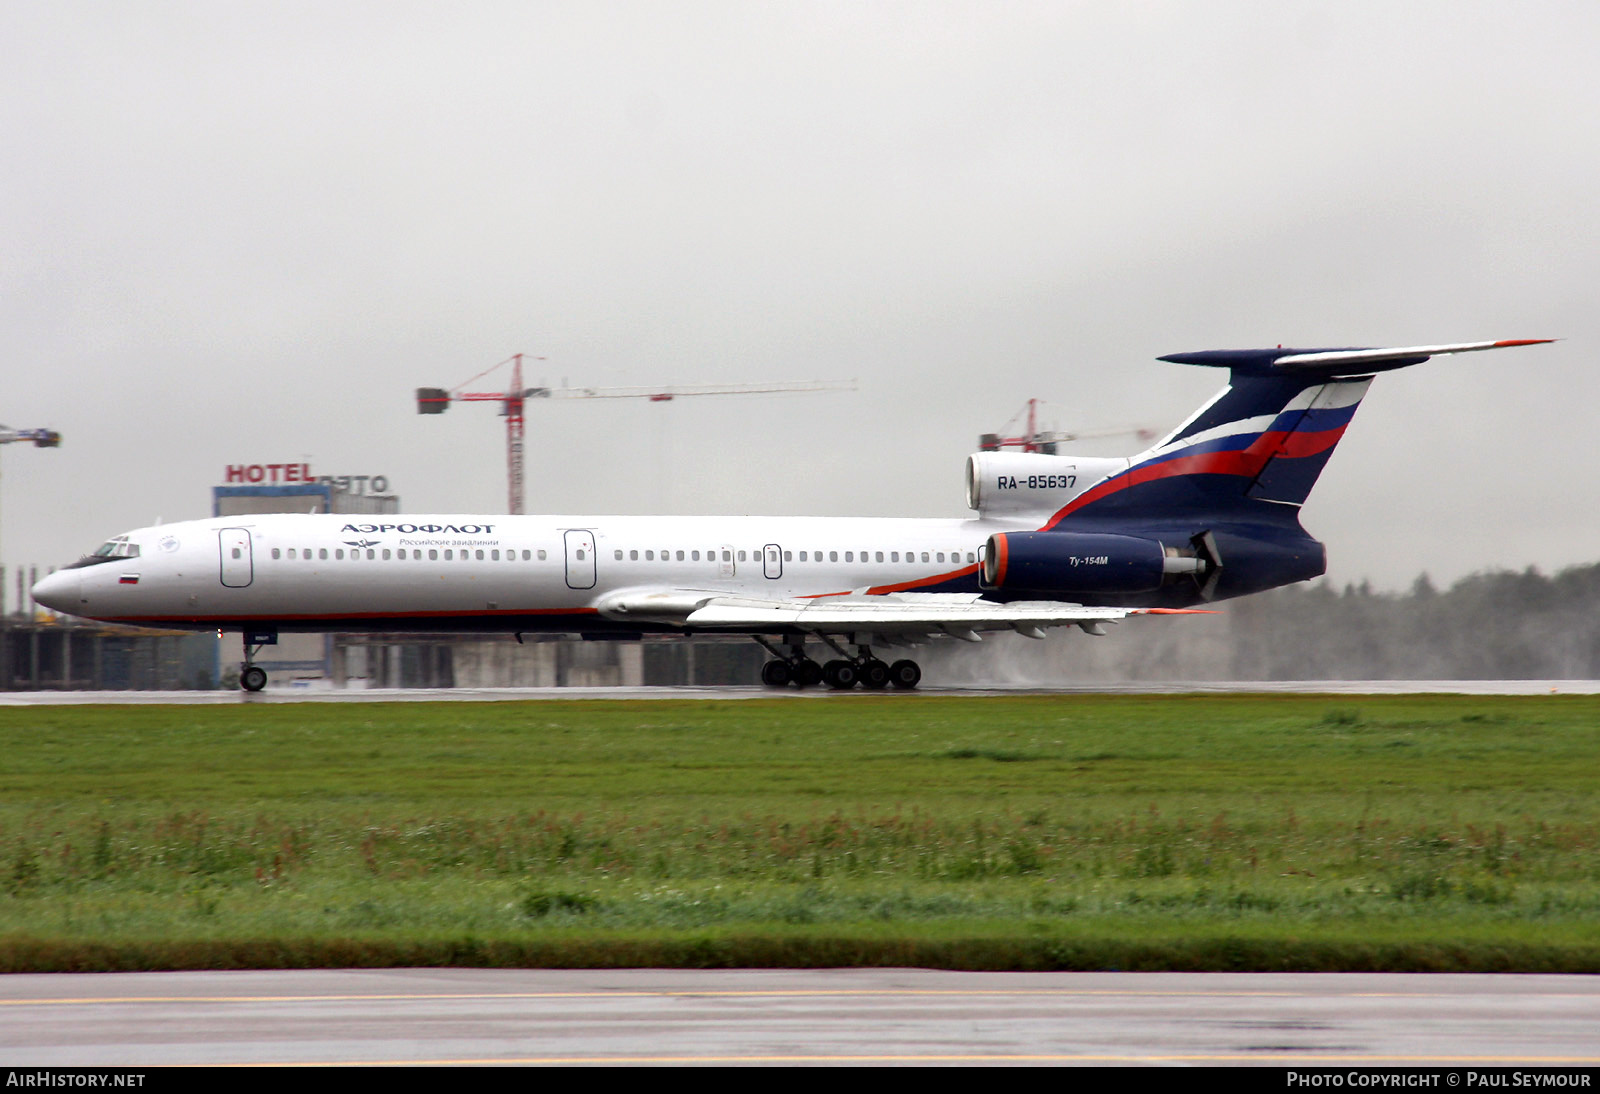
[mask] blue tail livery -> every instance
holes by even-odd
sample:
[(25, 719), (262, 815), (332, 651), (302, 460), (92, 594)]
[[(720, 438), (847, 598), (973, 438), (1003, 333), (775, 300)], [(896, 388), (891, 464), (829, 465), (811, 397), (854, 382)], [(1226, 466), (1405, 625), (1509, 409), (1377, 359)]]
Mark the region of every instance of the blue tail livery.
[[(1229, 383), (1218, 395), (1150, 449), (1126, 460), (1098, 460), (1029, 454), (972, 457), (968, 471), (969, 495), (986, 493), (997, 510), (1020, 516), (1032, 510), (1041, 518), (1035, 533), (1001, 534), (986, 553), (991, 565), (984, 575), (990, 588), (1037, 584), (1046, 572), (1084, 570), (1063, 558), (1109, 557), (1091, 543), (1081, 551), (1052, 536), (1115, 536), (1159, 545), (1175, 560), (1159, 571), (1138, 551), (1122, 556), (1125, 582), (1094, 590), (1111, 601), (1177, 606), (1249, 593), (1318, 576), (1326, 570), (1323, 547), (1300, 526), (1298, 514), (1377, 373), (1420, 363), (1432, 356), (1546, 343), (1538, 339), (1391, 348), (1217, 350), (1166, 355), (1164, 361), (1229, 369)], [(1070, 463), (1073, 469), (1038, 467), (1018, 478), (1020, 460)], [(1192, 566), (1193, 581), (1171, 581), (1172, 571)], [(1008, 489), (1013, 482), (1044, 484), (1044, 490)], [(1073, 483), (1064, 496), (1051, 485), (1063, 479)], [(1116, 571), (1114, 562), (1095, 571)]]

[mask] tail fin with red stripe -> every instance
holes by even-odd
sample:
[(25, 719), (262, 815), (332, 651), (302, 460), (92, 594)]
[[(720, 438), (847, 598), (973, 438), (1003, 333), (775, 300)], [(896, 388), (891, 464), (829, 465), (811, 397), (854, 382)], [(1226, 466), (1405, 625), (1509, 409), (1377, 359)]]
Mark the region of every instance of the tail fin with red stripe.
[(1230, 368), (1230, 383), (1213, 400), (1153, 447), (1133, 458), (1126, 469), (1095, 485), (1054, 515), (1050, 525), (1070, 515), (1136, 511), (1167, 514), (1196, 509), (1236, 509), (1241, 502), (1298, 506), (1304, 502), (1354, 415), (1376, 372), (1418, 364), (1431, 356), (1543, 343), (1540, 339), (1381, 349), (1287, 349), (1216, 351), (1168, 355), (1162, 361)]

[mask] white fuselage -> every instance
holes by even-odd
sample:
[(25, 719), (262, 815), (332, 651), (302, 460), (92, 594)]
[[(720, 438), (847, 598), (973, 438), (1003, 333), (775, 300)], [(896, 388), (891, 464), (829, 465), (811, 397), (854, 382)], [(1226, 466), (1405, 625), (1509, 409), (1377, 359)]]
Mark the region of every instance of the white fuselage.
[(386, 515), (249, 515), (142, 528), (117, 539), (119, 555), (59, 571), (40, 582), (34, 593), (39, 602), (71, 614), (108, 621), (196, 628), (314, 630), (539, 630), (634, 629), (651, 621), (606, 613), (606, 599), (633, 590), (699, 590), (718, 595), (802, 598), (857, 592), (976, 590), (980, 549), (991, 532), (1018, 527), (1017, 521), (868, 518)]

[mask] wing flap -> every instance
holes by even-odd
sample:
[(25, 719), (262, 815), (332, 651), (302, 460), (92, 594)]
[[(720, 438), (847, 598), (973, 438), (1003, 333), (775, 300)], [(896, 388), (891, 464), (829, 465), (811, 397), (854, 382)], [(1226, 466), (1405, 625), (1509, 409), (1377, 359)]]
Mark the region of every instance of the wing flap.
[(1049, 627), (1117, 622), (1130, 616), (1163, 611), (1158, 609), (1093, 606), (1050, 601), (994, 602), (975, 594), (912, 594), (908, 593), (777, 600), (736, 597), (714, 597), (685, 618), (686, 626), (725, 629), (787, 627), (816, 632), (851, 632), (870, 631), (887, 634), (921, 634), (942, 633), (972, 641), (979, 630), (1015, 630), (1026, 633)]
[(881, 594), (854, 593), (810, 598), (775, 598), (723, 595), (711, 590), (649, 588), (618, 591), (600, 599), (595, 606), (601, 615), (612, 620), (659, 622), (691, 629), (763, 632), (792, 629), (818, 633), (874, 633), (888, 638), (910, 641), (938, 635), (979, 642), (979, 631), (1014, 630), (1029, 637), (1043, 637), (1043, 628), (1078, 625), (1091, 633), (1103, 633), (1103, 625), (1141, 614), (1206, 614), (1204, 609), (1169, 609), (1092, 606), (1054, 601), (994, 602), (976, 594), (901, 593)]

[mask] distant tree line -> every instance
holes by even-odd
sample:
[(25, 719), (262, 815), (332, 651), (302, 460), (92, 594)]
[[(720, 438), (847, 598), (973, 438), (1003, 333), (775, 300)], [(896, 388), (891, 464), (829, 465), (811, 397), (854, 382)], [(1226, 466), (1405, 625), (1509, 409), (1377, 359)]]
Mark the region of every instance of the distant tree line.
[(1282, 589), (1240, 601), (1230, 609), (1235, 679), (1600, 679), (1600, 564), (1589, 564), (1547, 576), (1534, 569), (1478, 573), (1459, 580), (1447, 590), (1438, 591), (1424, 573), (1402, 594), (1374, 592), (1367, 583), (1336, 591), (1326, 582)]
[(1403, 593), (1375, 591), (1367, 582), (1338, 589), (1325, 580), (1215, 604), (1217, 615), (1134, 619), (1114, 628), (1104, 640), (1058, 631), (1043, 643), (1009, 636), (960, 650), (940, 648), (927, 659), (943, 682), (1263, 680), (1370, 679), (1600, 679), (1600, 562), (1545, 575), (1535, 569), (1476, 573), (1441, 591), (1423, 574)]

